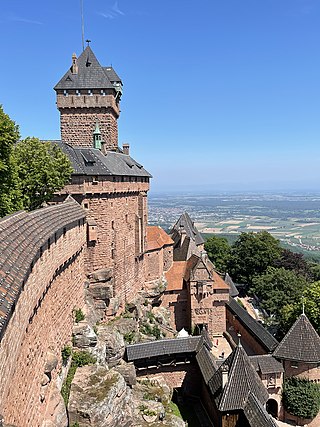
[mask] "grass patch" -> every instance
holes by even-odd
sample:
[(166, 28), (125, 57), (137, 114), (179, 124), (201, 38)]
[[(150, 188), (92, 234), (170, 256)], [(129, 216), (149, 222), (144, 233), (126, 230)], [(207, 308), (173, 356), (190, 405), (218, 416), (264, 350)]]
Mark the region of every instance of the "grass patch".
[(182, 419), (183, 419), (179, 408), (173, 401), (170, 401), (169, 406), (169, 412), (178, 417)]
[(71, 384), (74, 378), (77, 368), (87, 365), (91, 365), (95, 363), (96, 359), (90, 354), (84, 351), (80, 351), (72, 353), (72, 358), (71, 365), (68, 372), (67, 376), (63, 384), (61, 389), (61, 393), (65, 403), (66, 407), (67, 407), (70, 394)]

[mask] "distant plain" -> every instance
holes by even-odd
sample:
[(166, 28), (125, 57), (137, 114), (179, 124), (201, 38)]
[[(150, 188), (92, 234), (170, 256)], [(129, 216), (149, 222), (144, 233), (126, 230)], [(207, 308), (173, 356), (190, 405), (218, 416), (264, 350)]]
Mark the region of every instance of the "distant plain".
[(320, 193), (273, 193), (238, 193), (202, 194), (154, 193), (149, 196), (149, 224), (162, 226), (165, 230), (169, 230), (182, 213), (187, 211), (201, 233), (208, 237), (213, 234), (226, 237), (232, 243), (241, 232), (250, 232), (267, 231), (280, 240), (283, 246), (304, 254), (320, 261)]

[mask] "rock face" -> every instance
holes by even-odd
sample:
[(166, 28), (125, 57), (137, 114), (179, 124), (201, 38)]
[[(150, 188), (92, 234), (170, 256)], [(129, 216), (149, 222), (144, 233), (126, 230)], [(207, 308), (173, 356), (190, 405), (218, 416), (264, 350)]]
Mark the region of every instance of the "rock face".
[(77, 369), (71, 388), (68, 408), (70, 425), (78, 423), (80, 427), (114, 427), (132, 425), (132, 417), (131, 400), (132, 392), (126, 385), (124, 378), (114, 370), (108, 370), (101, 366), (87, 366)]
[(89, 347), (94, 347), (97, 343), (97, 336), (92, 327), (86, 322), (81, 322), (77, 324), (76, 324), (73, 329), (73, 343), (75, 347), (81, 348), (85, 349)]
[(125, 345), (123, 337), (120, 333), (111, 326), (106, 325), (104, 326), (100, 326), (98, 330), (97, 345), (91, 349), (91, 353), (97, 358), (97, 362), (101, 364), (107, 363), (109, 367), (113, 367), (120, 363), (123, 357), (125, 350)]

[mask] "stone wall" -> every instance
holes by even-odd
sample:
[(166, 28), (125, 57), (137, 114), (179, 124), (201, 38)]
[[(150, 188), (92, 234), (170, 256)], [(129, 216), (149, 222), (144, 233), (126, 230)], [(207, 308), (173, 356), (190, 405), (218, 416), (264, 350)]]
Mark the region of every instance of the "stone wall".
[(170, 324), (173, 329), (179, 331), (183, 328), (191, 333), (190, 317), (189, 313), (188, 294), (186, 289), (181, 290), (173, 291), (165, 291), (162, 297), (162, 301), (161, 306), (164, 307), (170, 311)]
[(252, 349), (253, 353), (254, 354), (258, 355), (267, 354), (267, 352), (265, 348), (259, 343), (255, 337), (250, 334), (250, 333), (242, 324), (230, 311), (231, 310), (226, 309), (227, 323), (227, 329), (228, 331), (231, 326), (237, 335), (239, 332), (241, 335), (241, 340), (242, 340), (247, 343), (250, 348)]
[(14, 424), (20, 427), (36, 427), (41, 425), (46, 413), (46, 408), (50, 395), (56, 387), (56, 379), (59, 368), (56, 364), (61, 355), (61, 349), (70, 341), (73, 323), (73, 310), (84, 305), (83, 289), (84, 277), (83, 271), (85, 235), (86, 224), (82, 224), (67, 230), (43, 252), (34, 264), (32, 271), (16, 304), (14, 312), (10, 320), (0, 345), (0, 411), (4, 416), (6, 422)]
[(161, 248), (156, 250), (150, 251), (146, 254), (146, 281), (151, 281), (159, 279), (163, 275), (164, 267), (164, 252), (163, 248)]
[(137, 373), (137, 377), (147, 378), (151, 380), (160, 376), (164, 378), (166, 384), (167, 384), (172, 388), (183, 388), (184, 393), (189, 394), (195, 395), (199, 395), (201, 387), (201, 374), (199, 370), (195, 361), (191, 361), (191, 362), (180, 364), (176, 366), (169, 366), (157, 368), (139, 370)]
[(191, 321), (193, 326), (201, 324), (203, 325), (207, 325), (207, 329), (210, 336), (212, 337), (215, 335), (223, 334), (226, 330), (226, 303), (229, 299), (229, 295), (228, 291), (224, 292), (223, 289), (221, 292), (215, 293), (204, 298), (199, 302), (195, 294), (190, 295), (191, 301)]
[(97, 122), (99, 123), (99, 127), (106, 149), (117, 149), (118, 143), (118, 126), (117, 121), (120, 111), (119, 106), (116, 102), (113, 91), (104, 96), (99, 93), (92, 92), (92, 96), (81, 92), (78, 96), (75, 92), (70, 91), (66, 97), (63, 93), (57, 93), (57, 106), (60, 112), (60, 117), (61, 139), (66, 142), (74, 146), (93, 147), (93, 133)]
[(149, 188), (148, 179), (143, 177), (97, 177), (97, 181), (93, 182), (92, 177), (87, 180), (83, 177), (74, 177), (72, 183), (64, 188), (64, 192), (71, 193), (76, 200), (84, 207), (87, 212), (88, 223), (94, 223), (96, 240), (89, 241), (86, 249), (85, 264), (87, 273), (103, 268), (112, 268), (114, 273), (114, 296), (118, 302), (105, 315), (114, 315), (118, 310), (123, 311), (125, 304), (132, 301), (143, 287), (145, 282), (145, 267), (144, 263), (146, 244), (147, 208), (147, 192)]

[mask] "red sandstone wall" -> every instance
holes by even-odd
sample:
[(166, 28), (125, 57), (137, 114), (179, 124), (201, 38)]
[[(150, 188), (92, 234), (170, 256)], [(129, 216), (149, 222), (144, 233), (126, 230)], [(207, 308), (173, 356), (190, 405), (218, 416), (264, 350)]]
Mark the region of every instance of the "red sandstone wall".
[(70, 230), (51, 245), (50, 250), (45, 250), (43, 254), (35, 264), (23, 291), (20, 296), (13, 314), (0, 345), (0, 411), (4, 416), (6, 422), (15, 424), (19, 427), (37, 427), (41, 425), (49, 398), (50, 392), (54, 385), (58, 370), (53, 371), (51, 383), (45, 387), (41, 386), (48, 350), (60, 358), (61, 350), (70, 339), (72, 333), (73, 319), (72, 311), (76, 307), (84, 307), (83, 286), (84, 280), (83, 267), (84, 257), (83, 246), (85, 242), (85, 224)]
[(187, 289), (177, 291), (166, 291), (162, 297), (162, 301), (161, 306), (162, 306), (170, 310), (170, 324), (173, 329), (179, 331), (184, 328), (191, 333), (190, 320), (188, 304), (188, 300)]
[(186, 363), (180, 364), (176, 366), (172, 366), (148, 369), (141, 370), (137, 372), (137, 376), (140, 377), (147, 378), (151, 380), (156, 378), (160, 376), (164, 378), (165, 382), (172, 388), (178, 388), (182, 387), (184, 392), (187, 394), (199, 395), (201, 388), (201, 374), (195, 362)]
[(163, 256), (163, 269), (165, 272), (169, 270), (172, 265), (173, 261), (173, 246), (167, 246), (162, 250), (164, 251)]
[(148, 252), (145, 257), (146, 269), (146, 281), (151, 281), (159, 279), (163, 275), (164, 269), (164, 250), (161, 248), (160, 250), (156, 250)]
[(143, 288), (145, 281), (145, 274), (144, 253), (146, 246), (147, 202), (147, 192), (149, 188), (148, 178), (113, 177), (98, 177), (97, 181), (93, 182), (92, 178), (75, 177), (72, 184), (66, 186), (64, 191), (72, 195), (88, 211), (88, 220), (95, 220), (98, 241), (89, 243), (86, 252), (86, 269), (88, 273), (101, 268), (113, 268), (115, 281), (114, 288), (114, 295), (119, 298), (122, 310), (127, 302), (132, 302), (138, 291)]
[(226, 312), (227, 318), (227, 331), (231, 326), (235, 332), (241, 334), (241, 340), (242, 340), (247, 343), (249, 347), (253, 350), (253, 353), (257, 355), (262, 354), (267, 354), (267, 352), (262, 345), (261, 346), (258, 342), (239, 321), (227, 308)]
[(111, 149), (116, 149), (118, 145), (118, 128), (117, 121), (120, 112), (113, 93), (110, 93), (103, 96), (98, 92), (96, 93), (93, 92), (91, 96), (84, 92), (79, 96), (69, 90), (68, 96), (63, 95), (63, 93), (58, 93), (57, 98), (57, 104), (60, 114), (61, 140), (75, 146), (93, 147), (93, 134), (97, 120), (98, 121), (102, 139), (106, 144), (106, 148)]
[(209, 335), (212, 336), (219, 334), (223, 334), (226, 330), (226, 309), (225, 305), (229, 298), (229, 293), (215, 293), (211, 295), (198, 301), (196, 295), (193, 294), (190, 296), (191, 300), (191, 318), (192, 326), (199, 324), (206, 324), (207, 326)]

